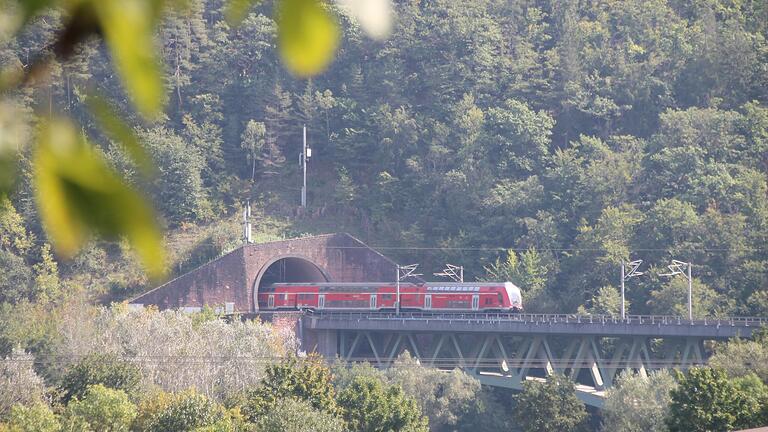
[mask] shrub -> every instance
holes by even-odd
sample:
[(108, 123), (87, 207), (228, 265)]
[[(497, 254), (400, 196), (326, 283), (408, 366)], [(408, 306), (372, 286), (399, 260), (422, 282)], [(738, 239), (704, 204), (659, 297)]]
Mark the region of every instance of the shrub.
[(127, 432), (133, 420), (136, 416), (136, 407), (128, 398), (127, 394), (123, 391), (108, 388), (101, 384), (97, 384), (88, 388), (82, 400), (73, 399), (67, 406), (64, 421), (65, 425), (77, 425), (76, 430), (99, 432)]
[(18, 350), (14, 350), (12, 354), (7, 358), (0, 361), (0, 417), (5, 416), (15, 404), (29, 405), (35, 402), (41, 402), (45, 389), (42, 378), (37, 375), (33, 368), (33, 356), (22, 351)]
[(139, 406), (139, 413), (132, 429), (148, 432), (184, 432), (199, 428), (213, 426), (227, 419), (227, 414), (223, 406), (192, 390), (188, 390), (182, 393), (174, 394), (161, 392), (142, 402)]
[(17, 405), (12, 408), (7, 423), (5, 427), (8, 432), (59, 432), (60, 426), (58, 419), (52, 411), (47, 405), (38, 402), (29, 406)]
[(123, 360), (112, 354), (97, 354), (86, 355), (80, 362), (73, 365), (62, 378), (61, 387), (63, 391), (63, 402), (68, 402), (74, 398), (82, 398), (90, 386), (100, 384), (110, 388), (122, 390), (131, 396), (137, 389), (141, 379), (141, 373), (138, 367), (127, 361)]

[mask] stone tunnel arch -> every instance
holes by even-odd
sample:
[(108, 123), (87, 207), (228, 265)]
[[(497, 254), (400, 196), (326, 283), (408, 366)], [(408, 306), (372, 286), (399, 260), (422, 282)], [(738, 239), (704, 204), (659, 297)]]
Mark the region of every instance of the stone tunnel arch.
[(259, 311), (258, 296), (258, 292), (261, 287), (272, 283), (285, 282), (289, 283), (294, 282), (328, 282), (331, 280), (327, 272), (307, 257), (299, 255), (282, 255), (274, 258), (263, 266), (259, 271), (253, 285), (253, 311)]

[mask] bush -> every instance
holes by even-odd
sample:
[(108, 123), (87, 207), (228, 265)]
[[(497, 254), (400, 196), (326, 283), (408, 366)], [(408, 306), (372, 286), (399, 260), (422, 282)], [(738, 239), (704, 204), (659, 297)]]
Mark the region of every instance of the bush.
[(559, 431), (563, 432), (584, 430), (587, 414), (584, 404), (576, 396), (573, 382), (563, 375), (556, 374), (548, 377), (545, 382), (527, 381), (523, 384), (523, 391), (514, 398), (517, 404), (516, 416), (523, 430), (531, 432), (540, 432)]
[[(29, 405), (35, 402), (41, 402), (44, 394), (45, 388), (43, 381), (35, 372), (33, 368), (33, 356), (22, 351), (14, 350), (10, 357), (0, 361), (0, 417), (4, 417), (11, 409), (14, 405), (18, 404)], [(18, 390), (23, 388), (23, 392)]]
[(331, 381), (331, 372), (319, 357), (310, 357), (300, 362), (295, 359), (290, 359), (280, 364), (269, 366), (261, 386), (247, 393), (243, 411), (247, 418), (251, 421), (255, 421), (274, 407), (277, 401), (284, 398), (293, 398), (308, 402), (313, 408), (334, 415), (338, 413), (338, 409), (335, 399), (335, 391)]
[(49, 407), (42, 403), (36, 403), (29, 406), (17, 405), (12, 408), (7, 422), (4, 429), (9, 432), (59, 432), (60, 428), (59, 422), (55, 415)]
[[(76, 316), (63, 316), (61, 324), (62, 343), (58, 344), (57, 356), (74, 356), (84, 352), (104, 352), (119, 353), (123, 358), (152, 359), (157, 361), (139, 361), (135, 363), (140, 369), (144, 384), (157, 386), (166, 391), (178, 392), (193, 388), (209, 397), (224, 400), (259, 384), (265, 376), (266, 364), (258, 359), (273, 357), (279, 357), (295, 351), (298, 343), (294, 333), (283, 333), (273, 326), (255, 321), (236, 321), (229, 323), (219, 320), (196, 322), (196, 318), (177, 311), (159, 312), (152, 308), (136, 311), (117, 306), (109, 308), (98, 308), (95, 317), (80, 318)], [(215, 359), (201, 367), (200, 358)]]
[(107, 388), (101, 384), (97, 384), (88, 388), (82, 400), (73, 399), (66, 408), (65, 425), (77, 425), (76, 430), (99, 432), (127, 432), (136, 415), (136, 406), (130, 402), (127, 395), (124, 391)]
[(266, 414), (258, 419), (256, 423), (256, 430), (260, 432), (302, 432), (306, 431), (317, 432), (340, 432), (344, 431), (344, 421), (340, 418), (325, 412), (314, 409), (309, 402), (298, 400), (291, 398), (279, 399)]
[(428, 432), (428, 420), (421, 413), (415, 400), (405, 395), (400, 385), (386, 386), (381, 380), (366, 376), (362, 376), (354, 379), (339, 395), (339, 404), (343, 410), (343, 415), (349, 430), (360, 432), (404, 431), (413, 432)]
[(160, 392), (140, 403), (138, 415), (132, 429), (148, 432), (184, 432), (199, 428), (214, 426), (226, 420), (227, 416), (224, 407), (193, 390), (188, 390), (182, 393), (174, 394)]
[(63, 399), (65, 403), (74, 398), (82, 398), (90, 386), (100, 384), (110, 388), (122, 390), (131, 396), (137, 389), (141, 379), (141, 373), (138, 367), (127, 361), (123, 360), (112, 354), (92, 354), (85, 357), (70, 368), (62, 379), (61, 388), (64, 392)]

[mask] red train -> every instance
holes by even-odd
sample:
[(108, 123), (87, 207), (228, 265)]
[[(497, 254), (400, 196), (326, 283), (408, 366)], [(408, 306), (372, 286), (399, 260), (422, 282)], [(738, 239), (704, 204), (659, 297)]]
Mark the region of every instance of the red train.
[[(396, 284), (382, 282), (378, 283), (276, 283), (260, 288), (258, 295), (259, 310), (293, 309), (332, 310), (365, 310), (388, 311), (394, 310), (396, 306)], [(523, 309), (520, 289), (511, 282), (477, 282), (473, 283), (432, 283), (420, 284), (400, 283), (401, 310), (465, 312), (481, 311), (510, 312), (519, 312)]]

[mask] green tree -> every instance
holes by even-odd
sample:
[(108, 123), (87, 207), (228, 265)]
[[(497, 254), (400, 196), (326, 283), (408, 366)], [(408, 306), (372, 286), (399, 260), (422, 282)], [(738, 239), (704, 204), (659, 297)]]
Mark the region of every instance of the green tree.
[(186, 143), (172, 130), (164, 128), (156, 128), (144, 132), (142, 136), (158, 166), (159, 173), (154, 186), (157, 201), (162, 212), (166, 217), (171, 225), (177, 225), (183, 222), (190, 222), (207, 219), (210, 215), (210, 204), (203, 183), (202, 174), (206, 161), (200, 152)]
[(264, 123), (249, 120), (241, 136), (241, 146), (247, 153), (247, 159), (251, 165), (251, 181), (255, 181), (256, 175), (257, 163), (260, 159), (265, 146), (265, 138), (266, 130), (264, 124)]
[(52, 300), (56, 300), (60, 294), (60, 282), (58, 266), (51, 252), (51, 248), (48, 244), (44, 244), (41, 248), (41, 260), (32, 267), (35, 274), (34, 285), (35, 283), (35, 298), (42, 303)]
[[(578, 312), (582, 314), (614, 315), (615, 316), (620, 314), (621, 308), (621, 294), (618, 289), (617, 289), (612, 286), (605, 286), (600, 288), (590, 301), (587, 307), (583, 305), (578, 307)], [(631, 303), (625, 299), (625, 307), (628, 312)]]
[(345, 431), (343, 420), (331, 414), (313, 408), (309, 402), (287, 397), (276, 401), (274, 405), (262, 416), (256, 421), (256, 430), (263, 432), (302, 432), (306, 431), (319, 432), (340, 432)]
[(429, 418), (430, 430), (434, 432), (455, 430), (462, 417), (478, 409), (477, 405), (481, 403), (480, 396), (481, 387), (479, 382), (459, 369), (448, 372), (423, 366), (406, 351), (385, 372), (390, 382), (400, 386), (405, 394), (417, 401), (421, 411)]
[(576, 396), (573, 382), (564, 376), (555, 374), (551, 376), (544, 382), (526, 381), (523, 386), (523, 391), (514, 398), (516, 403), (515, 414), (518, 423), (524, 432), (571, 431), (583, 431), (586, 425), (587, 414), (584, 404)]
[[(56, 416), (48, 406), (40, 402), (36, 402), (28, 406), (22, 405), (17, 405), (12, 408), (7, 420), (6, 427), (8, 432), (60, 432), (61, 426)], [(0, 430), (2, 430), (3, 425), (0, 425)]]
[(33, 242), (33, 238), (27, 231), (22, 216), (18, 213), (9, 199), (5, 197), (0, 197), (0, 250), (4, 250), (23, 257), (31, 249)]
[[(506, 259), (497, 258), (493, 263), (484, 267), (485, 274), (480, 280), (497, 281), (511, 281), (520, 287), (523, 294), (524, 307), (535, 311), (537, 306), (541, 306), (541, 297), (545, 295), (547, 268), (536, 249), (532, 248), (518, 254), (511, 249), (506, 252)], [(534, 306), (529, 308), (530, 304)]]
[(11, 252), (0, 249), (0, 300), (7, 302), (16, 303), (23, 299), (28, 299), (32, 298), (32, 273), (23, 258), (16, 255)]
[(421, 413), (415, 400), (405, 395), (401, 387), (397, 385), (386, 386), (381, 380), (371, 377), (362, 376), (354, 378), (350, 385), (340, 392), (338, 399), (348, 429), (363, 432), (392, 432), (396, 431), (409, 432), (426, 432), (428, 428), (428, 420)]
[(614, 386), (607, 391), (603, 412), (602, 431), (609, 432), (667, 432), (665, 421), (671, 400), (670, 391), (676, 387), (677, 383), (669, 372), (661, 371), (653, 372), (647, 376), (637, 375), (630, 371), (624, 372), (618, 376)]
[(726, 343), (722, 343), (715, 346), (715, 352), (709, 360), (709, 365), (715, 368), (723, 370), (732, 378), (747, 376), (752, 373), (756, 374), (764, 383), (768, 384), (768, 333), (764, 330), (753, 333), (753, 340), (735, 339), (731, 340)]
[(63, 392), (63, 401), (67, 402), (74, 398), (83, 399), (91, 385), (101, 384), (111, 389), (122, 390), (131, 395), (138, 389), (141, 378), (141, 373), (138, 367), (131, 363), (121, 359), (113, 354), (106, 354), (96, 353), (86, 356), (69, 368), (62, 378), (60, 386)]
[(152, 396), (140, 403), (138, 412), (133, 428), (148, 432), (182, 432), (219, 425), (227, 419), (227, 413), (223, 406), (191, 389), (177, 394), (159, 393)]
[(102, 431), (109, 432), (126, 432), (130, 430), (130, 426), (137, 413), (136, 406), (128, 399), (128, 395), (124, 391), (107, 388), (100, 383), (89, 387), (81, 399), (74, 399), (67, 405), (65, 414), (62, 422), (65, 429), (77, 428), (77, 430), (98, 432)]
[(351, 206), (356, 197), (357, 191), (354, 183), (347, 169), (342, 166), (338, 171), (338, 181), (336, 184), (334, 191), (334, 197), (337, 203), (343, 208), (347, 208)]
[[(733, 430), (761, 426), (761, 417), (759, 400), (766, 389), (749, 386), (729, 380), (724, 371), (710, 368), (692, 368), (686, 375), (679, 374), (678, 378), (679, 386), (671, 392), (671, 401), (669, 414), (665, 420), (670, 432), (696, 432)], [(761, 395), (755, 395), (753, 391), (760, 391)]]
[[(652, 313), (660, 315), (665, 315), (688, 316), (688, 283), (685, 278), (678, 276), (664, 284), (661, 289), (652, 291), (649, 303)], [(693, 317), (704, 317), (717, 315), (723, 303), (716, 292), (704, 284), (701, 280), (694, 278), (692, 284), (692, 293)]]
[(242, 408), (243, 414), (251, 421), (257, 421), (261, 416), (265, 415), (278, 400), (290, 397), (307, 402), (315, 409), (334, 415), (338, 413), (335, 391), (331, 381), (332, 377), (330, 371), (321, 358), (315, 356), (300, 360), (291, 358), (279, 364), (269, 366), (260, 386), (247, 392), (246, 400)]

